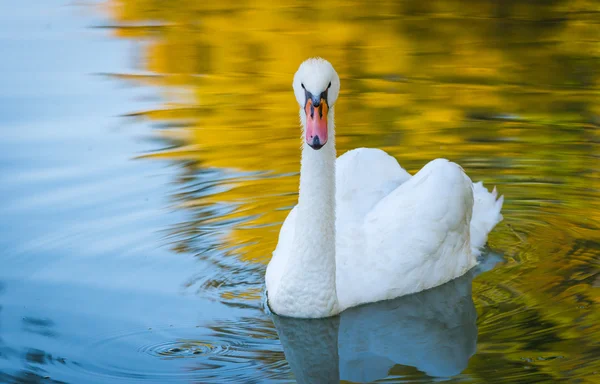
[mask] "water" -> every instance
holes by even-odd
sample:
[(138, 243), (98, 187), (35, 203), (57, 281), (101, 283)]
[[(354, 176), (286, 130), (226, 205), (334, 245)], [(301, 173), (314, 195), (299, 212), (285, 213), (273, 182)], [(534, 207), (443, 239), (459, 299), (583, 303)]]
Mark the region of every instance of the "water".
[[(429, 382), (436, 380), (479, 382), (597, 382), (600, 378), (599, 256), (600, 252), (600, 77), (600, 9), (594, 1), (556, 1), (528, 5), (521, 2), (385, 2), (376, 7), (360, 2), (218, 2), (150, 2), (146, 1), (74, 2), (36, 0), (22, 6), (0, 5), (0, 243), (0, 382), (104, 383), (109, 382), (241, 382), (346, 381)], [(299, 130), (290, 80), (300, 61), (311, 55), (325, 56), (338, 68), (343, 88), (336, 110), (339, 153), (358, 146), (383, 147), (413, 173), (434, 157), (446, 157), (460, 163), (473, 179), (498, 188), (505, 197), (504, 220), (489, 237), (490, 251), (476, 270), (451, 283), (420, 294), (354, 309), (335, 319), (303, 321), (272, 316), (263, 307), (263, 275), (283, 219), (297, 198)]]

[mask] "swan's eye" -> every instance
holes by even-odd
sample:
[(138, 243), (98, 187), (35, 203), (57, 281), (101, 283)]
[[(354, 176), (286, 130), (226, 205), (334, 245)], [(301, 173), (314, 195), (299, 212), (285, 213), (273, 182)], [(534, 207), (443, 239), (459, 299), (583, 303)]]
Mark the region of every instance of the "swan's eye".
[(305, 89), (305, 87), (303, 83), (301, 83), (302, 88)]
[(330, 81), (327, 88), (328, 90), (331, 86), (331, 82)]

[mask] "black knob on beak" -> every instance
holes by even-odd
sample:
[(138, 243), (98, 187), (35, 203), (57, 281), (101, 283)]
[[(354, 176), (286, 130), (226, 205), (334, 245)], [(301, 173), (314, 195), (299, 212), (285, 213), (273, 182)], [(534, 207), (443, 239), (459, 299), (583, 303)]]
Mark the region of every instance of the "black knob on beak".
[(309, 99), (310, 101), (311, 99), (312, 105), (316, 108), (318, 108), (321, 104), (323, 101), (326, 105), (327, 104), (327, 100), (328, 90), (323, 91), (320, 95), (314, 95), (307, 90), (305, 88), (305, 106)]
[(321, 100), (320, 95), (315, 96), (311, 95), (312, 97), (312, 103), (315, 108), (318, 108), (320, 106)]

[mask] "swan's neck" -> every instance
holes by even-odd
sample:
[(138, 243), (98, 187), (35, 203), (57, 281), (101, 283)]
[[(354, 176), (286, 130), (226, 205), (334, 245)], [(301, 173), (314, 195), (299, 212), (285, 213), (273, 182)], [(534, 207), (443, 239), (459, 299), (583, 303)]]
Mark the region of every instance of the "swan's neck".
[(286, 312), (278, 314), (299, 317), (324, 317), (334, 315), (339, 312), (336, 289), (335, 241), (335, 174), (336, 156), (333, 111), (332, 107), (328, 114), (329, 137), (327, 143), (318, 151), (305, 144), (303, 145), (301, 165), (299, 197), (292, 250), (282, 278), (279, 295), (283, 297), (288, 296), (289, 302), (285, 302)]
[(336, 153), (334, 140), (328, 140), (327, 144), (319, 150), (315, 150), (305, 144), (302, 153), (298, 209), (294, 242), (298, 247), (298, 258), (323, 266), (332, 266), (331, 276), (335, 276), (335, 174)]

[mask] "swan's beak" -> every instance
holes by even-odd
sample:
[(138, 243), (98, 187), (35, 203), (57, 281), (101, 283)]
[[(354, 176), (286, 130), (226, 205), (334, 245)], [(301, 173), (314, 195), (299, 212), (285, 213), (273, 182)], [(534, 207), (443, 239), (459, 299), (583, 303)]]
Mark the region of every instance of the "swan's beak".
[(327, 141), (328, 136), (327, 123), (328, 104), (324, 98), (313, 100), (313, 98), (308, 98), (304, 109), (306, 114), (306, 143), (314, 149), (317, 150), (324, 146)]

